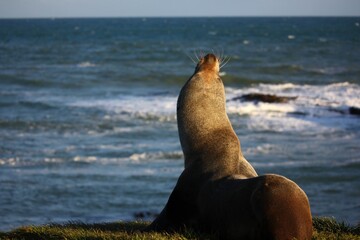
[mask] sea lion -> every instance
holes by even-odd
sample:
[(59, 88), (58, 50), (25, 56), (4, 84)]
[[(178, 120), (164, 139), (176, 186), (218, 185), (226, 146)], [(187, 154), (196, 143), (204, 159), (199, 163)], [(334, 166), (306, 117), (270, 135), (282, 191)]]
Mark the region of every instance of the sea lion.
[(220, 61), (214, 54), (209, 54), (199, 60), (194, 73), (181, 90), (177, 105), (177, 116), (179, 136), (185, 160), (185, 167), (166, 205), (158, 217), (153, 221), (147, 230), (162, 231), (178, 230), (184, 227), (188, 227), (208, 232), (217, 232), (222, 239), (311, 239), (312, 233), (312, 220), (308, 198), (298, 185), (286, 178), (278, 175), (270, 175), (258, 176), (254, 169), (242, 154), (239, 140), (233, 129), (226, 112), (226, 103), (224, 87), (219, 75)]

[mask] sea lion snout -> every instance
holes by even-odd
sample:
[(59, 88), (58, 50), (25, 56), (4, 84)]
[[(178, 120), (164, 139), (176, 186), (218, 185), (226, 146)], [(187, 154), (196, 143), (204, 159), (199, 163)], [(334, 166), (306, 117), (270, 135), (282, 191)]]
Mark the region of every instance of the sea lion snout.
[(214, 64), (218, 61), (217, 57), (213, 54), (209, 53), (211, 54), (207, 54), (204, 58), (205, 62), (209, 63), (210, 64)]
[(213, 54), (211, 53), (201, 58), (197, 66), (196, 71), (196, 72), (205, 71), (212, 71), (219, 72), (220, 67), (219, 64), (219, 59)]

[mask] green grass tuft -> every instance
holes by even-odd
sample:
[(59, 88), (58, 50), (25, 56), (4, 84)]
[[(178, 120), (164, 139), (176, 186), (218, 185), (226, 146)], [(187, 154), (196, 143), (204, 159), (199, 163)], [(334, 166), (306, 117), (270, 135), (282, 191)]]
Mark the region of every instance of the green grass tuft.
[[(173, 240), (184, 240), (191, 239), (195, 240), (206, 239), (217, 239), (216, 235), (206, 235), (196, 232), (191, 229), (186, 229), (181, 232), (171, 233), (161, 232), (143, 232), (142, 230), (149, 225), (149, 222), (121, 222), (103, 223), (87, 224), (80, 222), (71, 222), (64, 224), (51, 224), (43, 226), (32, 226), (22, 227), (9, 232), (0, 232), (0, 240), (31, 240), (29, 239), (46, 240), (108, 240), (112, 239), (135, 240), (151, 239), (162, 240), (168, 239)], [(332, 218), (313, 218), (314, 232), (313, 240), (360, 240), (359, 226), (353, 227), (342, 222), (338, 222)]]
[(334, 233), (348, 233), (356, 235), (360, 235), (360, 225), (356, 226), (351, 226), (347, 224), (344, 222), (338, 222), (334, 219), (336, 218), (324, 217), (313, 218), (313, 227), (319, 231), (322, 231)]
[(318, 218), (313, 218), (314, 234), (313, 239), (316, 240), (360, 240), (360, 225), (355, 226), (351, 226), (343, 222), (337, 222), (334, 218), (326, 217), (316, 217)]

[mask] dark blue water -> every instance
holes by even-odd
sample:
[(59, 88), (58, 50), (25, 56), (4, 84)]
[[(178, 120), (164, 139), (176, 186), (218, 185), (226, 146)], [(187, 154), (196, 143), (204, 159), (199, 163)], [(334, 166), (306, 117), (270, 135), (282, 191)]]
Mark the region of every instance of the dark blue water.
[[(137, 212), (146, 211), (158, 213), (163, 207), (183, 168), (183, 159), (176, 126), (176, 100), (181, 87), (194, 71), (195, 64), (191, 61), (203, 53), (212, 52), (230, 57), (228, 64), (222, 68), (221, 75), (226, 87), (228, 114), (241, 141), (243, 153), (259, 173), (275, 173), (284, 175), (296, 181), (308, 194), (314, 216), (331, 216), (356, 225), (360, 220), (360, 117), (350, 114), (349, 107), (360, 107), (360, 18), (146, 18), (110, 19), (42, 19), (0, 20), (0, 230), (6, 230), (23, 225), (79, 220), (89, 222), (100, 221), (133, 220)], [(230, 100), (248, 93), (261, 93), (297, 97), (295, 101), (281, 104), (242, 102)]]

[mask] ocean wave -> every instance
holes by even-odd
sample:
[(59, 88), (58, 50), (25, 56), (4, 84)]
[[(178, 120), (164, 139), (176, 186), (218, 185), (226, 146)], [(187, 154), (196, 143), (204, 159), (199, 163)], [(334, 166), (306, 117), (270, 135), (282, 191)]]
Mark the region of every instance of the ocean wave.
[(86, 62), (82, 62), (78, 64), (77, 63), (77, 67), (81, 68), (85, 68), (94, 67), (97, 65), (88, 61), (84, 61)]
[(343, 67), (328, 67), (326, 68), (301, 68), (305, 71), (319, 74), (328, 75), (334, 75), (346, 73), (352, 71), (348, 69)]
[(18, 105), (34, 109), (45, 110), (50, 109), (54, 109), (57, 107), (45, 102), (29, 101), (20, 101), (18, 102), (14, 102), (14, 104), (18, 104)]
[(6, 158), (0, 159), (0, 166), (2, 165), (11, 166), (15, 166), (19, 164), (20, 160), (20, 158), (14, 157), (10, 158)]
[[(227, 104), (229, 112), (232, 113), (239, 111), (248, 114), (257, 114), (256, 110), (264, 112), (296, 112), (300, 105), (305, 107), (309, 106), (317, 106), (321, 105), (330, 107), (346, 105), (351, 106), (360, 107), (360, 99), (357, 97), (360, 92), (359, 86), (355, 84), (345, 83), (333, 84), (326, 86), (296, 85), (289, 82), (284, 84), (263, 84), (253, 85), (247, 88), (226, 88), (227, 96), (228, 100), (241, 96), (245, 94), (254, 93), (272, 94), (290, 97), (299, 97), (294, 102), (283, 104), (277, 104), (263, 103), (259, 104), (249, 103), (243, 103), (235, 101), (229, 101)], [(129, 96), (117, 99), (77, 100), (68, 103), (68, 106), (90, 108), (96, 108), (119, 114), (128, 114), (145, 119), (153, 119), (158, 120), (158, 116), (166, 116), (173, 120), (175, 114), (177, 97), (161, 96)]]
[(180, 151), (176, 151), (172, 152), (157, 152), (145, 153), (147, 152), (140, 153), (136, 153), (132, 154), (129, 158), (133, 161), (152, 160), (159, 160), (178, 159), (182, 159), (183, 157), (183, 153)]
[(266, 115), (279, 116), (283, 116), (287, 113), (294, 112), (296, 111), (296, 107), (291, 104), (282, 104), (260, 103), (252, 103), (246, 102), (248, 103), (234, 104), (228, 104), (227, 112), (231, 114), (238, 113), (236, 114), (245, 115), (250, 115), (254, 116), (268, 114)]
[(308, 115), (315, 116), (332, 114), (334, 112), (330, 110), (339, 109), (341, 113), (345, 109), (351, 107), (360, 107), (360, 86), (356, 84), (352, 84), (347, 82), (343, 82), (323, 86), (315, 85), (298, 85), (290, 83), (280, 84), (265, 84), (253, 85), (252, 87), (239, 89), (231, 88), (226, 88), (227, 92), (227, 98), (230, 100), (246, 94), (254, 93), (271, 94), (288, 97), (295, 97), (298, 99), (285, 104), (273, 104), (243, 103), (239, 101), (228, 101), (228, 107), (232, 113), (237, 111), (241, 114), (251, 114), (254, 112), (256, 116), (260, 112), (281, 112), (285, 113), (298, 112), (302, 112)]
[[(335, 161), (319, 160), (313, 161), (315, 160), (290, 160), (272, 161), (268, 161), (264, 162), (263, 160), (259, 161), (251, 162), (251, 163), (255, 168), (282, 167), (286, 167), (284, 168), (293, 167), (312, 167), (319, 166), (323, 167), (324, 165), (333, 167), (352, 168), (352, 170), (356, 169), (360, 169), (360, 160), (358, 159), (345, 159), (341, 161)], [(249, 155), (249, 159), (253, 156)]]
[[(93, 155), (92, 156), (76, 155), (72, 157), (61, 158), (59, 157), (53, 157), (35, 158), (31, 159), (19, 157), (0, 158), (0, 166), (18, 167), (33, 166), (37, 166), (57, 164), (81, 163), (84, 164), (101, 164), (105, 165), (110, 164), (119, 164), (131, 162), (139, 162), (153, 160), (179, 160), (183, 159), (183, 155), (182, 151), (171, 151), (167, 152), (161, 151), (156, 152), (150, 152), (134, 153), (126, 157), (101, 157)], [(109, 150), (113, 149), (117, 149), (116, 146), (102, 145), (98, 148)], [(127, 148), (132, 149), (131, 146)]]
[(119, 115), (130, 115), (137, 118), (145, 120), (153, 120), (165, 122), (168, 121), (173, 121), (177, 118), (175, 117), (176, 105), (177, 97), (159, 96), (147, 96), (145, 97), (130, 97), (119, 99), (100, 100), (90, 101), (82, 101), (82, 100), (69, 103), (69, 105), (78, 107), (95, 108), (99, 108), (106, 111), (115, 113)]
[(93, 163), (104, 164), (114, 164), (129, 161), (127, 158), (104, 158), (93, 156), (76, 156), (72, 158), (47, 157), (40, 159), (34, 159), (36, 158), (31, 159), (18, 157), (12, 158), (4, 158), (0, 159), (0, 166), (17, 167), (30, 167), (39, 166), (54, 165), (63, 164), (67, 165), (70, 163), (84, 163), (89, 164)]
[(15, 76), (3, 74), (0, 74), (1, 83), (4, 84), (10, 85), (14, 85), (30, 87), (35, 88), (48, 87), (52, 87), (56, 85), (57, 84), (52, 81), (49, 81), (45, 79), (37, 78), (29, 78), (29, 76), (23, 77), (25, 76)]
[(260, 116), (253, 116), (247, 124), (247, 128), (254, 132), (258, 131), (263, 132), (274, 132), (278, 133), (289, 132), (296, 132), (300, 135), (311, 135), (323, 133), (328, 133), (336, 131), (336, 126), (332, 126), (329, 122), (328, 126), (319, 123), (319, 122), (304, 118), (276, 116), (271, 115), (266, 117)]
[(276, 153), (283, 152), (283, 151), (278, 145), (272, 144), (262, 144), (255, 147), (249, 147), (245, 149), (244, 153), (245, 156), (260, 155), (272, 153)]
[(253, 162), (252, 164), (254, 168), (261, 168), (278, 167), (302, 167), (317, 166), (322, 164), (320, 163), (309, 160), (309, 161), (302, 160), (304, 161), (289, 161), (271, 162)]
[[(228, 101), (227, 106), (229, 115), (241, 115), (248, 116), (252, 119), (247, 122), (247, 128), (254, 130), (263, 131), (290, 132), (295, 131), (304, 134), (308, 134), (326, 132), (333, 132), (337, 129), (346, 128), (351, 121), (339, 121), (338, 118), (344, 119), (349, 112), (350, 107), (360, 107), (360, 85), (343, 82), (323, 86), (313, 85), (299, 85), (290, 83), (280, 84), (262, 84), (254, 85), (248, 88), (226, 88)], [(238, 97), (250, 93), (258, 93), (289, 97), (296, 97), (296, 99), (285, 103), (247, 102), (233, 99), (242, 99)]]
[(257, 72), (261, 73), (272, 74), (306, 74), (323, 75), (327, 76), (332, 75), (336, 75), (350, 73), (354, 73), (358, 71), (358, 69), (354, 69), (352, 68), (339, 66), (327, 67), (315, 67), (303, 65), (293, 64), (284, 64), (276, 65), (272, 65), (260, 66), (256, 68)]
[[(355, 107), (360, 108), (360, 86), (349, 82), (342, 82), (325, 85), (302, 85), (290, 83), (278, 84), (254, 84), (249, 87), (237, 88), (226, 88), (227, 100), (227, 111), (229, 115), (233, 117), (237, 115), (244, 116), (248, 116), (252, 118), (247, 124), (248, 129), (263, 131), (277, 131), (281, 132), (294, 131), (302, 132), (302, 134), (310, 134), (310, 131), (320, 132), (333, 131), (337, 128), (346, 127), (347, 122), (343, 121), (340, 125), (330, 119), (338, 117), (347, 117), (350, 107)], [(171, 122), (176, 123), (176, 105), (177, 97), (165, 95), (150, 95), (148, 96), (130, 96), (117, 99), (108, 99), (91, 101), (85, 100), (74, 101), (68, 104), (75, 107), (94, 108), (102, 109), (108, 113), (105, 118), (135, 118), (146, 121)], [(242, 99), (238, 97), (251, 93), (270, 94), (280, 96), (295, 98), (287, 103), (246, 102), (232, 99)], [(128, 131), (134, 131), (131, 127)]]
[[(323, 126), (328, 126), (330, 129), (334, 127), (331, 121), (325, 121), (335, 117), (345, 118), (349, 113), (350, 107), (360, 108), (360, 86), (356, 84), (347, 82), (340, 82), (327, 85), (302, 85), (290, 83), (278, 84), (253, 84), (247, 87), (239, 87), (241, 88), (229, 87), (226, 88), (227, 103), (227, 111), (230, 117), (240, 116), (252, 118), (251, 124), (247, 127), (254, 129), (258, 128), (264, 130), (273, 128), (276, 126), (279, 131), (300, 131), (306, 128), (314, 129), (318, 127), (321, 131)], [(63, 98), (61, 96), (53, 97), (50, 102), (48, 97), (42, 97), (30, 96), (32, 101), (23, 100), (22, 105), (31, 107), (48, 108), (61, 106), (61, 104), (65, 104), (67, 108), (85, 108), (104, 111), (103, 119), (110, 122), (110, 126), (98, 126), (99, 129), (89, 129), (89, 134), (103, 132), (132, 132), (137, 129), (132, 126), (116, 128), (112, 121), (124, 120), (130, 122), (136, 119), (148, 122), (165, 122), (176, 123), (176, 108), (177, 96), (162, 95), (147, 94), (149, 95), (128, 95), (104, 99), (94, 98), (87, 99), (83, 97)], [(288, 97), (293, 100), (283, 103), (278, 103), (242, 101), (240, 97), (251, 93), (265, 94)], [(8, 124), (6, 121), (0, 124)]]
[(280, 64), (282, 65), (275, 65), (261, 66), (255, 69), (260, 73), (273, 74), (282, 74), (295, 73), (300, 72), (304, 70), (302, 66), (293, 64), (289, 65), (285, 64)]

